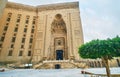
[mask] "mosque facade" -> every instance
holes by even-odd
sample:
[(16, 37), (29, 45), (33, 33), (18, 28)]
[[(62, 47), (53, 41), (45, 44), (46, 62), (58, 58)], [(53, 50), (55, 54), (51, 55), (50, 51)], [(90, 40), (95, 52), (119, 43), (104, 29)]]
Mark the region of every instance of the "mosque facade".
[(52, 4), (36, 6), (32, 6), (21, 4), (9, 2), (6, 5), (6, 6), (0, 19), (0, 61), (2, 62), (6, 62), (10, 61), (15, 62), (22, 62), (20, 63), (29, 62), (37, 62), (47, 60), (80, 60), (79, 54), (78, 53), (78, 49), (81, 44), (83, 44), (83, 35), (81, 22), (79, 6), (79, 2), (72, 2), (64, 3)]

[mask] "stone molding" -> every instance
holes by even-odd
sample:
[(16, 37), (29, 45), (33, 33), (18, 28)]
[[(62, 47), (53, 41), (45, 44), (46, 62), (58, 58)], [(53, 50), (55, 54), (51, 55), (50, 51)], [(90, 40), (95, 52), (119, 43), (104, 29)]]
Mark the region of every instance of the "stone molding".
[(17, 3), (9, 2), (6, 4), (6, 8), (10, 8), (11, 10), (11, 8), (19, 10), (23, 10), (32, 11), (36, 11), (36, 7), (28, 5), (21, 4)]
[(75, 8), (79, 8), (79, 2), (68, 2), (64, 3), (60, 3), (54, 4), (43, 5), (37, 6), (39, 12), (40, 11), (53, 10), (66, 9)]
[(17, 10), (21, 9), (29, 11), (42, 11), (53, 10), (66, 9), (75, 8), (79, 8), (79, 2), (68, 2), (64, 3), (50, 4), (44, 5), (34, 6), (26, 5), (18, 3), (8, 2), (6, 6), (6, 8), (10, 8), (17, 9)]

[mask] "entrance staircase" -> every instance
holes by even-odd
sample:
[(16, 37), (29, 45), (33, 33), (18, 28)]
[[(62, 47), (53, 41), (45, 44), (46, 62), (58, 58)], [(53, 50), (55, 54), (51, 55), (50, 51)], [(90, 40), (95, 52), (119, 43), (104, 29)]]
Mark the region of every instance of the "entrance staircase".
[(55, 69), (55, 65), (60, 65), (60, 68), (83, 68), (88, 67), (86, 63), (82, 62), (77, 62), (73, 60), (48, 60), (41, 62), (33, 66), (35, 67), (32, 68), (39, 69)]

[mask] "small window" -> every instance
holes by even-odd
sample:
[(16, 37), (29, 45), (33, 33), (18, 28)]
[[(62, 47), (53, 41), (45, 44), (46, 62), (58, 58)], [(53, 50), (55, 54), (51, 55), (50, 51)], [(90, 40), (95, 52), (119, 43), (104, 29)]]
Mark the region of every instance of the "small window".
[(30, 23), (29, 22), (29, 20), (26, 20), (26, 24)]
[(21, 16), (21, 14), (18, 14), (18, 18), (22, 17)]
[(31, 56), (31, 51), (28, 51), (28, 56)]
[(35, 24), (35, 21), (33, 21), (32, 24)]
[(29, 44), (30, 43), (32, 43), (33, 39), (34, 38), (30, 38)]
[(33, 35), (30, 36), (33, 37)]
[(25, 27), (28, 27), (28, 25), (25, 25)]
[(8, 56), (12, 56), (13, 51), (11, 49), (8, 54)]
[(17, 19), (16, 23), (17, 21), (19, 24), (20, 20), (21, 19)]
[(21, 45), (21, 48), (24, 48), (24, 45)]
[(8, 24), (10, 23), (6, 23), (6, 26), (10, 25)]
[(23, 51), (19, 51), (19, 56), (22, 56), (23, 55)]
[(16, 26), (19, 26), (19, 24), (16, 24)]
[(34, 25), (31, 27), (34, 28)]
[(25, 38), (22, 38), (22, 43), (25, 43)]
[(59, 39), (58, 41), (58, 45), (61, 45), (61, 41)]
[(26, 34), (23, 34), (23, 37), (26, 37)]
[(17, 32), (18, 30), (17, 26), (14, 30), (14, 32)]
[(15, 39), (17, 38), (13, 37), (12, 40), (12, 42), (15, 42)]
[(34, 33), (34, 29), (33, 30), (32, 28), (31, 33)]
[(16, 33), (14, 33), (14, 36), (16, 36)]
[(24, 28), (24, 32), (27, 32), (27, 28)]
[(4, 37), (1, 37), (1, 41), (4, 41)]
[(11, 17), (12, 13), (8, 13), (8, 17)]
[(2, 44), (0, 44), (0, 48), (2, 48)]
[(7, 31), (8, 27), (9, 26), (5, 26), (4, 29), (4, 31)]
[(1, 34), (5, 36), (6, 33)]
[(7, 18), (8, 23), (10, 20), (10, 18)]
[(14, 44), (11, 44), (11, 48), (15, 47), (14, 46)]

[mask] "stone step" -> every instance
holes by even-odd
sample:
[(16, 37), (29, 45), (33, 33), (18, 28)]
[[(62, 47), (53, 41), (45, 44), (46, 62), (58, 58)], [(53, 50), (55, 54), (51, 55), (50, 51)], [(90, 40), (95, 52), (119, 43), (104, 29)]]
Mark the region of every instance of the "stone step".
[(34, 67), (32, 68), (39, 69), (43, 68), (44, 70), (44, 68), (47, 69), (53, 68), (54, 70), (55, 66), (56, 65), (60, 65), (61, 68), (84, 68), (88, 67), (86, 63), (80, 63), (68, 60), (51, 60), (53, 61), (47, 60), (49, 61), (44, 61), (41, 63), (34, 65)]

